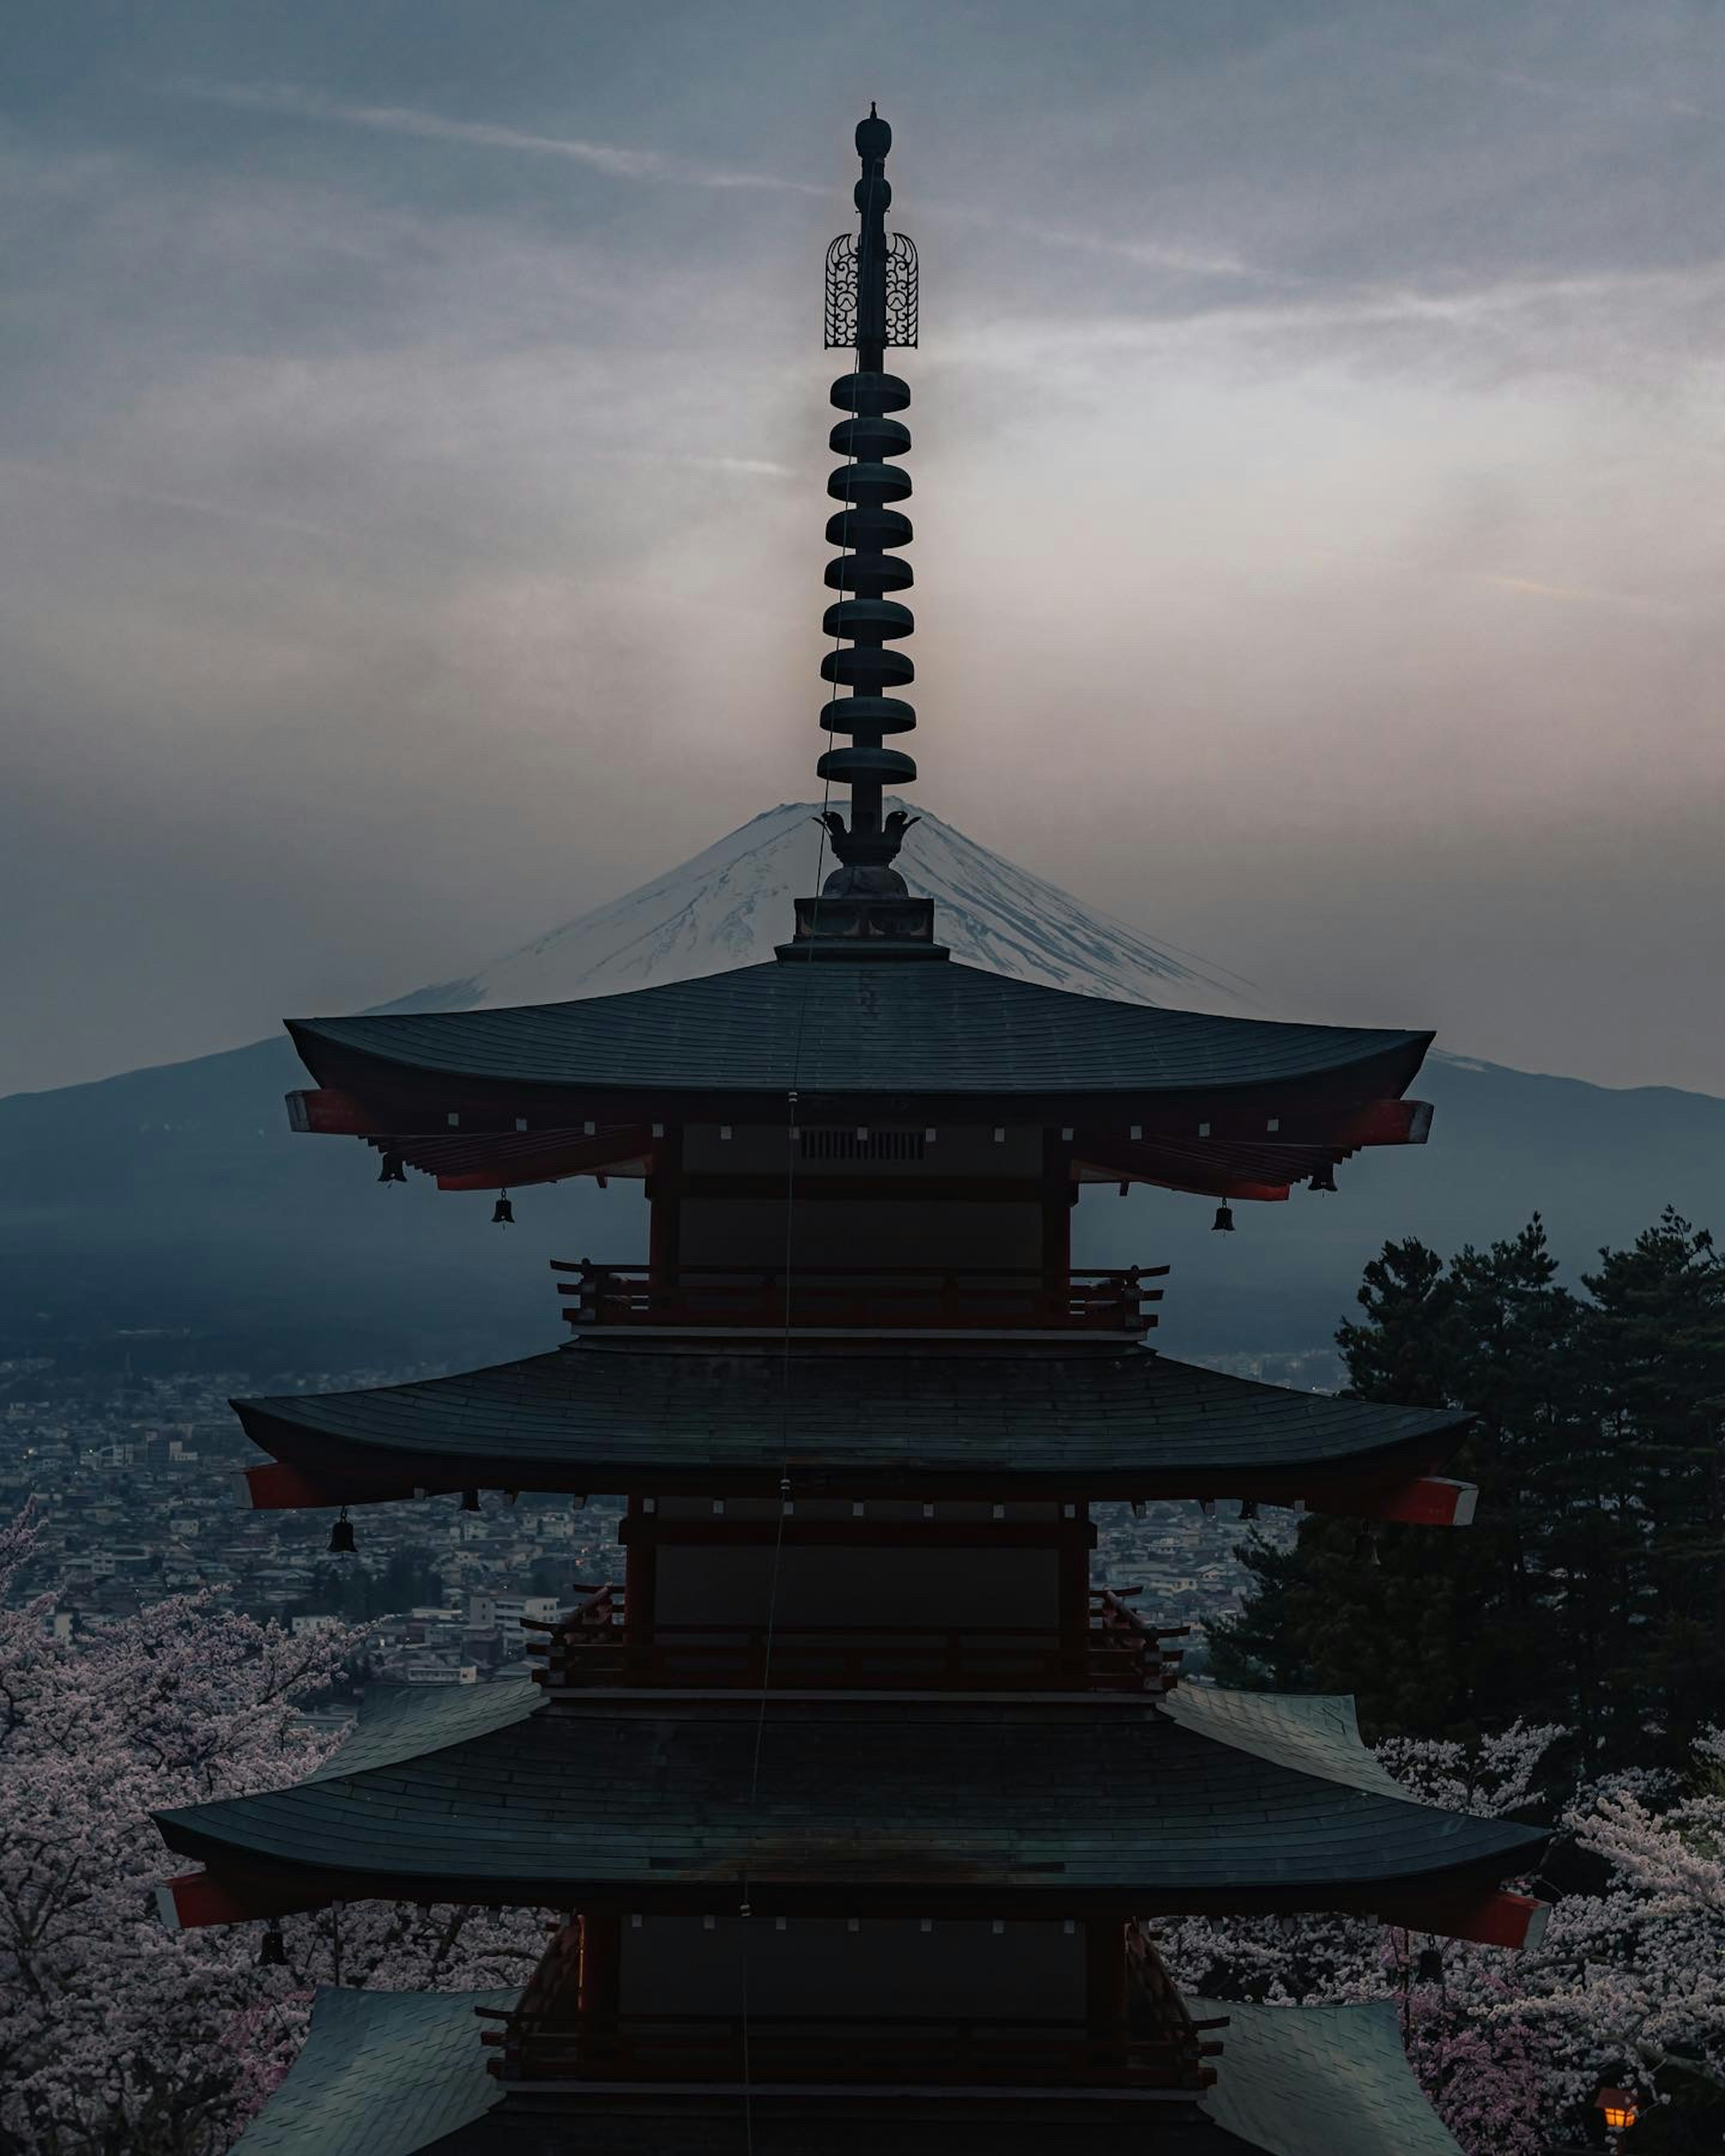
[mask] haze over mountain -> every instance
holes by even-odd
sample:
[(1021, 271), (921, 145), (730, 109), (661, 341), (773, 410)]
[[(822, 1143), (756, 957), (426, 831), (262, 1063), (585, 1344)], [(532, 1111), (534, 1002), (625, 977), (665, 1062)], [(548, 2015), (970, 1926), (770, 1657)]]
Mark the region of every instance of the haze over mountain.
[[(487, 1198), (377, 1186), (374, 1155), (356, 1143), (290, 1137), (280, 1096), (305, 1077), (284, 1036), (223, 1054), (0, 1101), (0, 1353), (119, 1340), (167, 1361), (304, 1370), (485, 1358), (546, 1345), (559, 1332), (544, 1261), (552, 1255), (642, 1255), (645, 1221), (638, 1186), (573, 1184), (517, 1194), (515, 1229), (492, 1229)], [(1628, 1239), (1671, 1201), (1702, 1219), (1725, 1217), (1725, 1101), (1656, 1087), (1620, 1091), (1436, 1053), (1415, 1089), (1439, 1108), (1430, 1148), (1367, 1154), (1344, 1167), (1335, 1198), (1297, 1192), (1286, 1205), (1238, 1207), (1239, 1233), (1214, 1236), (1209, 1203), (1163, 1192), (1086, 1190), (1076, 1228), (1081, 1263), (1174, 1262), (1161, 1339), (1194, 1355), (1298, 1351), (1323, 1347), (1351, 1303), (1362, 1265), (1386, 1238), (1415, 1233), (1445, 1249), (1512, 1232), (1540, 1209), (1562, 1257), (1579, 1270), (1602, 1241)], [(821, 839), (809, 803), (766, 811), (690, 860), (461, 979), (420, 988), (388, 1008), (467, 1009), (613, 993), (766, 960), (789, 930), (792, 897), (814, 888)], [(1100, 913), (989, 851), (925, 810), (902, 860), (912, 887), (937, 898), (939, 932), (957, 960), (1081, 993), (1282, 1017), (1271, 994)]]

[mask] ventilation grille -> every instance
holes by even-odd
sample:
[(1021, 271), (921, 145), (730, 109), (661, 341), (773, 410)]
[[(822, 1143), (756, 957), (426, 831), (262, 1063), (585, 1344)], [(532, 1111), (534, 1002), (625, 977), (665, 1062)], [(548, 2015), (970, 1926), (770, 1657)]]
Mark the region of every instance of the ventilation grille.
[(802, 1154), (809, 1160), (915, 1162), (924, 1158), (926, 1135), (922, 1131), (894, 1130), (860, 1131), (856, 1128), (803, 1127), (799, 1133)]

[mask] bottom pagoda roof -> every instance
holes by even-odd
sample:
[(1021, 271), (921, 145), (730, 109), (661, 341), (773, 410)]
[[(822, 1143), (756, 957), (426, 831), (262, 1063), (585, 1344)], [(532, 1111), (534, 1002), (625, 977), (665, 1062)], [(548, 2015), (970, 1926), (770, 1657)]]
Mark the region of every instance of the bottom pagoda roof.
[(1161, 1699), (776, 1694), (764, 1717), (752, 1698), (595, 1694), (550, 1712), (531, 1682), (505, 1681), (448, 1693), (390, 1686), (321, 1771), (298, 1786), (156, 1814), (167, 1846), (208, 1866), (218, 1894), (197, 1878), (171, 1889), (181, 1920), (198, 1922), (374, 1897), (537, 1906), (730, 1911), (742, 1877), (762, 1913), (938, 1914), (1360, 1908), (1437, 1931), (1461, 1930), (1506, 1875), (1530, 1870), (1547, 1837), (1535, 1829), (1442, 1811), (1409, 1799), (1359, 1741), (1351, 1702), (1181, 1688)]
[(572, 2147), (637, 2156), (877, 2156), (885, 2138), (901, 2156), (1045, 2156), (1052, 2147), (1076, 2156), (1112, 2156), (1127, 2141), (1158, 2156), (1229, 2156), (1239, 2149), (1295, 2156), (1457, 2156), (1458, 2145), (1427, 2107), (1404, 2056), (1392, 2005), (1273, 2008), (1187, 1998), (1195, 2019), (1228, 2016), (1215, 2085), (1171, 2117), (1156, 2105), (1065, 2107), (1030, 2097), (1004, 2107), (949, 2100), (920, 2105), (879, 2095), (753, 2098), (747, 2121), (741, 2100), (679, 2096), (625, 2100), (599, 2092), (550, 2098), (513, 2097), (487, 2072), (475, 2009), (510, 2010), (519, 1993), (399, 1993), (320, 1989), (305, 2044), (287, 2077), (239, 2142), (238, 2156), (565, 2156)]
[(253, 1441), (305, 1479), (290, 1496), (259, 1502), (351, 1502), (470, 1487), (598, 1491), (775, 1492), (788, 1466), (803, 1495), (910, 1490), (922, 1497), (1017, 1491), (1080, 1498), (1236, 1495), (1291, 1504), (1334, 1487), (1395, 1488), (1451, 1452), (1469, 1419), (1455, 1411), (1407, 1408), (1278, 1388), (1172, 1361), (1142, 1347), (978, 1351), (914, 1345), (866, 1353), (853, 1347), (772, 1348), (585, 1342), (533, 1358), (430, 1381), (361, 1391), (236, 1400), (232, 1404)]

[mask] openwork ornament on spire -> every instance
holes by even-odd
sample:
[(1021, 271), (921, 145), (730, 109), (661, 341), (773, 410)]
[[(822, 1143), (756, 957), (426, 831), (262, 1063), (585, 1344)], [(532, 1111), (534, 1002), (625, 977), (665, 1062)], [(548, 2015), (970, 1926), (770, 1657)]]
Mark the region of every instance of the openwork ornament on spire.
[[(916, 347), (918, 339), (918, 270), (916, 249), (907, 234), (870, 229), (871, 219), (882, 220), (892, 192), (884, 176), (884, 161), (891, 141), (891, 130), (871, 104), (870, 116), (857, 129), (856, 143), (865, 169), (855, 191), (860, 223), (858, 234), (840, 234), (829, 245), (826, 263), (824, 324), (827, 348), (858, 348), (871, 337), (880, 346)], [(870, 316), (865, 273), (873, 270), (878, 260), (880, 290), (878, 316)], [(871, 257), (870, 241), (878, 241), (878, 252)]]

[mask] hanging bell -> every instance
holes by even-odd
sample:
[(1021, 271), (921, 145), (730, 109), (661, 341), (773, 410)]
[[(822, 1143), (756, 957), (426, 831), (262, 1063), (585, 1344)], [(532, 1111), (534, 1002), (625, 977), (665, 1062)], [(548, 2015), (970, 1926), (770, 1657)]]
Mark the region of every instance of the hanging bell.
[(477, 1489), (469, 1488), (462, 1491), (459, 1510), (465, 1513), (478, 1513), (481, 1509), (479, 1494)]
[(1335, 1194), (1337, 1188), (1332, 1166), (1326, 1165), (1313, 1173), (1309, 1180), (1309, 1188), (1312, 1192)]
[(1235, 1232), (1235, 1223), (1232, 1208), (1224, 1202), (1218, 1206), (1212, 1225), (1212, 1232)]
[(272, 1922), (267, 1927), (263, 1935), (257, 1965), (261, 1968), (283, 1968), (289, 1965), (284, 1935), (279, 1922)]
[(357, 1547), (354, 1530), (348, 1520), (347, 1507), (343, 1507), (337, 1521), (331, 1527), (328, 1550), (331, 1554), (354, 1554)]
[(1257, 1520), (1259, 1509), (1257, 1500), (1247, 1496), (1240, 1501), (1238, 1517), (1241, 1522), (1250, 1522)]
[(511, 1202), (506, 1190), (501, 1192), (495, 1202), (492, 1216), (492, 1224), (514, 1224), (514, 1216)]
[(1442, 1950), (1434, 1948), (1422, 1949), (1418, 1957), (1416, 1969), (1417, 1980), (1422, 1983), (1435, 1984), (1443, 1982), (1445, 1970)]
[(398, 1153), (387, 1152), (383, 1156), (377, 1179), (380, 1183), (405, 1183), (407, 1179), (403, 1158)]

